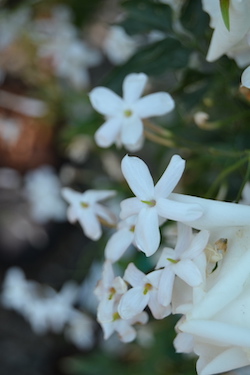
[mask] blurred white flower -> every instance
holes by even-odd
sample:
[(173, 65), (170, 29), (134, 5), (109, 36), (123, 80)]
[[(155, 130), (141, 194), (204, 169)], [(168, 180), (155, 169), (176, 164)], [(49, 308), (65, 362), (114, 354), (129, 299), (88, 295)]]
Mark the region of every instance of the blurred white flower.
[(22, 7), (14, 11), (1, 10), (0, 17), (0, 51), (7, 47), (19, 37), (21, 32), (22, 32), (24, 27), (30, 19), (30, 9)]
[(93, 240), (97, 240), (101, 237), (102, 233), (101, 225), (99, 219), (103, 219), (107, 224), (114, 225), (116, 222), (116, 218), (109, 209), (98, 203), (98, 202), (114, 196), (117, 192), (110, 190), (88, 190), (83, 193), (77, 192), (70, 188), (62, 188), (62, 195), (64, 198), (70, 205), (68, 209), (68, 219), (72, 224), (78, 220), (86, 236)]
[(99, 64), (101, 57), (100, 53), (96, 50), (90, 47), (78, 37), (77, 30), (71, 21), (70, 12), (68, 8), (64, 7), (56, 7), (52, 13), (52, 17), (45, 20), (44, 19), (40, 19), (35, 22), (35, 28), (36, 32), (34, 37), (39, 43), (38, 49), (40, 57), (48, 59), (52, 61), (52, 65), (57, 76), (68, 80), (75, 88), (80, 89), (89, 85), (89, 77), (88, 68)]
[(21, 131), (21, 122), (17, 120), (17, 119), (0, 116), (0, 138), (6, 143), (10, 145), (15, 144), (19, 138)]
[(154, 116), (161, 116), (171, 111), (174, 107), (174, 101), (168, 93), (161, 92), (150, 94), (140, 99), (147, 82), (147, 76), (143, 73), (132, 73), (125, 77), (123, 84), (123, 99), (108, 88), (102, 87), (95, 87), (90, 93), (90, 101), (95, 110), (106, 116), (106, 121), (98, 130), (95, 134), (96, 143), (101, 147), (108, 147), (115, 143), (119, 145), (123, 145), (128, 149), (132, 151), (139, 150), (142, 146), (144, 139), (142, 119)]
[(122, 171), (131, 189), (134, 193), (136, 197), (126, 199), (121, 202), (121, 218), (125, 219), (133, 215), (138, 215), (135, 225), (135, 245), (148, 256), (154, 254), (158, 248), (160, 243), (160, 234), (159, 227), (161, 218), (179, 221), (192, 221), (202, 217), (203, 211), (199, 204), (180, 204), (172, 200), (169, 196), (179, 181), (183, 173), (185, 166), (185, 162), (179, 155), (174, 155), (165, 171), (155, 186), (152, 178), (147, 166), (140, 158), (125, 156), (122, 161)]
[(111, 322), (113, 320), (114, 308), (115, 304), (120, 298), (127, 290), (127, 285), (123, 279), (119, 276), (115, 277), (114, 274), (111, 262), (106, 260), (103, 267), (102, 279), (98, 283), (94, 291), (95, 295), (99, 298), (99, 304), (97, 310), (97, 319), (99, 323)]
[(130, 37), (121, 26), (111, 26), (109, 29), (106, 37), (103, 44), (103, 49), (105, 53), (111, 62), (115, 65), (123, 64), (125, 62), (131, 57), (136, 50), (137, 44), (134, 38)]
[(66, 205), (61, 196), (61, 185), (59, 179), (56, 174), (52, 167), (48, 166), (42, 166), (35, 170), (29, 172), (25, 175), (25, 179), (24, 194), (30, 203), (31, 207), (31, 214), (35, 221), (42, 224), (48, 222), (49, 220), (64, 221), (66, 218)]
[(79, 312), (75, 310), (71, 314), (70, 320), (69, 320), (64, 332), (65, 336), (69, 341), (73, 342), (76, 347), (80, 349), (88, 349), (92, 348), (95, 339), (94, 334), (94, 323), (92, 319), (87, 315), (82, 312)]

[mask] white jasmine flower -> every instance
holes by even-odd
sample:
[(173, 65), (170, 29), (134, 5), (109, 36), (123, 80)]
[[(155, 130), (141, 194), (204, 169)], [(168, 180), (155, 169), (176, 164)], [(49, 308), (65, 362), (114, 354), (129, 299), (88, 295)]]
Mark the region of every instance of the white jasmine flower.
[(120, 298), (127, 290), (127, 285), (123, 279), (119, 276), (115, 277), (114, 274), (111, 262), (107, 260), (104, 264), (102, 278), (98, 283), (96, 288), (94, 292), (98, 298), (100, 302), (97, 311), (97, 316), (99, 323), (113, 321), (114, 308), (115, 304)]
[(159, 221), (163, 218), (179, 221), (192, 221), (202, 217), (203, 211), (199, 204), (180, 204), (172, 200), (169, 196), (179, 181), (183, 173), (185, 166), (185, 162), (179, 155), (174, 155), (162, 176), (154, 187), (153, 179), (146, 165), (140, 158), (125, 156), (122, 161), (122, 171), (131, 189), (137, 197), (126, 199), (121, 202), (121, 218), (124, 219), (132, 215), (138, 215), (135, 227), (135, 242), (138, 248), (144, 252), (148, 256), (152, 255), (159, 247), (160, 241)]
[(171, 311), (170, 306), (164, 306), (159, 303), (157, 298), (159, 279), (161, 275), (162, 271), (161, 270), (153, 271), (146, 275), (141, 271), (132, 263), (130, 263), (127, 268), (124, 275), (124, 279), (132, 286), (121, 298), (120, 302), (118, 306), (118, 312), (120, 316), (124, 319), (130, 319), (137, 315), (141, 313), (147, 305), (150, 309), (153, 315), (157, 319), (161, 319), (169, 315)]
[(174, 107), (174, 101), (168, 93), (161, 92), (150, 94), (140, 99), (147, 82), (147, 76), (143, 73), (132, 73), (127, 76), (123, 83), (123, 99), (109, 89), (104, 87), (95, 87), (90, 93), (90, 101), (95, 110), (106, 116), (106, 121), (98, 130), (95, 135), (96, 143), (101, 147), (108, 147), (115, 143), (124, 145), (128, 150), (139, 150), (143, 143), (144, 138), (143, 131), (143, 124), (142, 119), (154, 116), (161, 116), (171, 111)]
[(27, 199), (30, 203), (31, 209), (31, 215), (35, 221), (42, 224), (46, 223), (50, 220), (63, 221), (66, 219), (66, 205), (61, 196), (61, 184), (59, 179), (54, 170), (49, 166), (43, 166), (29, 172), (25, 175), (25, 179), (24, 194)]
[(137, 45), (136, 41), (126, 33), (124, 29), (120, 26), (111, 26), (109, 29), (106, 37), (103, 44), (103, 49), (106, 54), (111, 62), (115, 65), (123, 64), (125, 62), (132, 56), (136, 49)]
[(181, 223), (178, 223), (178, 237), (176, 246), (174, 250), (169, 248), (164, 248), (156, 266), (157, 269), (164, 267), (160, 278), (158, 295), (159, 301), (162, 305), (166, 306), (170, 304), (172, 299), (172, 292), (175, 278), (175, 274), (189, 285), (193, 287), (201, 284), (203, 280), (202, 275), (198, 267), (195, 263), (194, 260), (203, 253), (208, 241), (209, 233), (208, 231), (204, 230), (193, 236), (191, 227), (185, 225)]
[(104, 338), (107, 339), (115, 332), (117, 332), (121, 341), (125, 343), (127, 343), (133, 341), (136, 337), (136, 331), (132, 326), (135, 324), (143, 324), (147, 323), (148, 319), (148, 315), (147, 313), (143, 311), (129, 319), (123, 320), (125, 319), (122, 319), (117, 310), (117, 304), (114, 310), (113, 316), (113, 320), (111, 321), (105, 322), (101, 322), (101, 325), (104, 332)]
[(115, 191), (101, 190), (88, 190), (83, 193), (77, 192), (70, 188), (62, 188), (62, 194), (64, 198), (70, 205), (68, 209), (68, 219), (72, 224), (78, 220), (86, 236), (93, 240), (97, 240), (101, 237), (102, 233), (101, 225), (99, 219), (99, 217), (105, 221), (110, 224), (115, 224), (116, 219), (112, 213), (108, 209), (102, 205), (97, 202), (102, 201), (115, 195)]

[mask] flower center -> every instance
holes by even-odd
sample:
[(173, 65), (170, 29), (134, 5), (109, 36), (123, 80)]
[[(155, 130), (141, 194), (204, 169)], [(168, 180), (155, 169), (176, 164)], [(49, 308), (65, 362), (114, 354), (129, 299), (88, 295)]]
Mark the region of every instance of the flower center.
[(178, 263), (179, 261), (180, 260), (176, 260), (171, 258), (167, 258), (168, 261), (174, 264)]
[(86, 208), (90, 207), (89, 206), (89, 204), (85, 202), (80, 202), (81, 207)]
[(109, 290), (110, 294), (109, 293), (108, 299), (111, 300), (114, 296), (116, 292), (115, 288), (113, 287), (112, 286)]
[(115, 312), (113, 315), (113, 321), (115, 321), (121, 318), (118, 312)]
[(132, 232), (136, 231), (135, 230), (135, 225), (131, 225), (130, 229), (128, 229)]
[(124, 116), (127, 117), (131, 117), (133, 113), (130, 109), (126, 109), (125, 111), (124, 109)]
[(152, 289), (152, 285), (150, 283), (146, 283), (144, 286), (143, 294), (145, 295)]
[(156, 201), (154, 200), (149, 201), (143, 200), (141, 200), (141, 202), (146, 204), (150, 206), (150, 207), (154, 207), (156, 205)]

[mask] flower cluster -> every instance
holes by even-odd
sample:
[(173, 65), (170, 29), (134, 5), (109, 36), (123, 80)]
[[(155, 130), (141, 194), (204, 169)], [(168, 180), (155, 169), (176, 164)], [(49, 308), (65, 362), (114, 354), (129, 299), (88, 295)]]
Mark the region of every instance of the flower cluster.
[[(176, 327), (177, 335), (174, 344), (177, 352), (195, 352), (199, 357), (197, 364), (198, 375), (210, 375), (250, 364), (249, 355), (249, 336), (250, 324), (247, 313), (249, 302), (247, 289), (250, 281), (249, 262), (249, 232), (250, 208), (246, 205), (229, 203), (174, 193), (173, 191), (179, 182), (185, 169), (185, 162), (180, 155), (173, 155), (166, 169), (156, 184), (143, 160), (135, 156), (125, 155), (121, 162), (121, 170), (134, 196), (120, 201), (120, 220), (115, 219), (107, 207), (101, 206), (98, 201), (114, 196), (114, 191), (89, 190), (81, 194), (69, 188), (63, 188), (63, 195), (70, 205), (68, 213), (69, 222), (79, 221), (86, 236), (94, 240), (99, 239), (102, 233), (100, 223), (113, 224), (114, 231), (107, 242), (104, 252), (105, 258), (101, 279), (95, 289), (95, 294), (98, 300), (97, 319), (103, 330), (106, 340), (116, 331), (123, 342), (130, 342), (136, 338), (135, 323), (147, 324), (148, 314), (145, 309), (149, 310), (155, 319), (162, 319), (172, 314), (183, 314)], [(104, 87), (95, 88), (90, 94), (90, 99), (95, 109), (106, 116), (107, 120), (97, 132), (95, 137), (98, 145), (108, 147), (114, 142), (122, 144), (129, 149), (137, 149), (143, 145), (143, 124), (141, 119), (149, 116), (164, 114), (174, 107), (173, 99), (166, 93), (155, 93), (139, 99), (146, 82), (146, 74), (129, 74), (123, 84), (124, 100)], [(123, 274), (116, 274), (116, 265), (130, 246), (149, 257), (154, 267), (145, 274), (133, 262), (129, 263)], [(170, 220), (176, 222), (177, 234), (174, 248), (169, 248), (161, 234), (161, 229)]]

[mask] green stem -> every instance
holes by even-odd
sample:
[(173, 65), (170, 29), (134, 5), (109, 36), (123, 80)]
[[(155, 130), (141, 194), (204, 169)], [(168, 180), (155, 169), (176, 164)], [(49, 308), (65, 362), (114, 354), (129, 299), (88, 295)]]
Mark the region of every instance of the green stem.
[(243, 158), (230, 166), (221, 172), (212, 185), (205, 196), (209, 197), (213, 196), (214, 193), (219, 184), (230, 174), (236, 170), (242, 165), (248, 161), (249, 161), (249, 155), (246, 156), (248, 157)]

